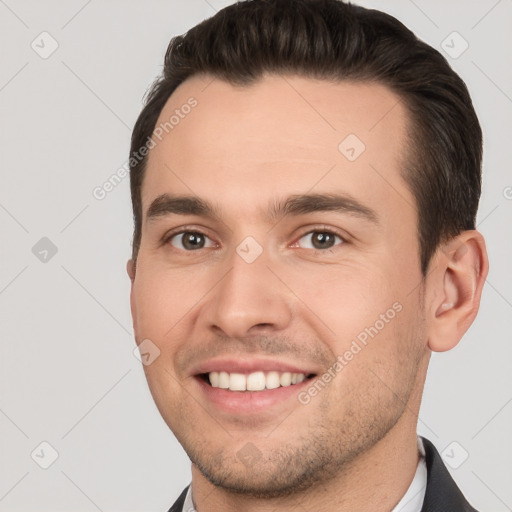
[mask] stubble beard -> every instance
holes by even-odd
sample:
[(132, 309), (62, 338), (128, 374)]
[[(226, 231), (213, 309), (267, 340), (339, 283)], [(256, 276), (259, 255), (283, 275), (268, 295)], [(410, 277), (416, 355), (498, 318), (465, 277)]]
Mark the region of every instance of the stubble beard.
[[(226, 445), (213, 455), (205, 443), (186, 443), (185, 449), (192, 462), (207, 480), (216, 487), (235, 494), (256, 498), (281, 498), (307, 491), (311, 492), (315, 487), (326, 484), (332, 480), (342, 478), (358, 457), (378, 443), (396, 424), (404, 412), (406, 405), (403, 394), (399, 399), (395, 396), (386, 403), (380, 403), (376, 413), (374, 401), (367, 408), (359, 402), (357, 410), (347, 410), (343, 416), (344, 420), (328, 419), (332, 404), (326, 401), (318, 408), (324, 413), (317, 416), (321, 418), (328, 418), (323, 421), (310, 421), (310, 427), (307, 433), (296, 440), (276, 446), (253, 441), (262, 455), (251, 464), (244, 465), (237, 456), (237, 451)], [(282, 424), (278, 434), (289, 439), (289, 435), (285, 434), (286, 425)], [(293, 434), (294, 426), (290, 421), (290, 433)], [(362, 408), (366, 414), (361, 417)], [(271, 440), (273, 433), (267, 438)]]

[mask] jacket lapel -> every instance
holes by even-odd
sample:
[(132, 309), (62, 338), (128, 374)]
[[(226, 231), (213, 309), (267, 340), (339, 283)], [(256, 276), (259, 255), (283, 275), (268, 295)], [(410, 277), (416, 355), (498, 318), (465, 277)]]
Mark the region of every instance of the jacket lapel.
[[(168, 512), (181, 512), (182, 511), (185, 499), (189, 486), (187, 486), (169, 510)], [(188, 512), (187, 511), (183, 511), (184, 512)]]
[(434, 445), (428, 440), (422, 437), (426, 458), (426, 464), (428, 473), (427, 478), (427, 484), (424, 502), (421, 512), (477, 512), (466, 500), (449, 473)]

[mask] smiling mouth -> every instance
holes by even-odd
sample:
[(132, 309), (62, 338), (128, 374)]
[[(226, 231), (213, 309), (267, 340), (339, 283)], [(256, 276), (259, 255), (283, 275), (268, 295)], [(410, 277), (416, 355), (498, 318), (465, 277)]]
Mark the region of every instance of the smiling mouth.
[(276, 389), (282, 387), (289, 387), (300, 383), (307, 379), (313, 378), (315, 374), (285, 372), (271, 371), (267, 372), (259, 371), (246, 374), (240, 373), (220, 371), (221, 372), (210, 372), (197, 375), (212, 387), (237, 392), (251, 392)]

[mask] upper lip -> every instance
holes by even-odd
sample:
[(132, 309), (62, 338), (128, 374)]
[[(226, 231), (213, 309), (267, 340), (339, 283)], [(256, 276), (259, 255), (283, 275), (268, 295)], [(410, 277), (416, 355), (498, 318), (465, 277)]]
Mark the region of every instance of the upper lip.
[(213, 372), (219, 372), (224, 371), (230, 373), (237, 373), (248, 374), (259, 371), (268, 372), (273, 371), (282, 372), (301, 373), (308, 375), (318, 373), (310, 367), (307, 367), (303, 364), (286, 362), (274, 359), (256, 358), (258, 357), (243, 358), (239, 356), (237, 357), (222, 357), (210, 359), (202, 362), (193, 367), (191, 371), (192, 375), (198, 375)]

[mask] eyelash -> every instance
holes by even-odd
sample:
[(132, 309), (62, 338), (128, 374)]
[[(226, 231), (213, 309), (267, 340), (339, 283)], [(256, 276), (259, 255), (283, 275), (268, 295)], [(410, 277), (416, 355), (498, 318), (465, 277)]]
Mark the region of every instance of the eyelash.
[(323, 227), (315, 227), (301, 234), (296, 240), (293, 245), (294, 246), (304, 237), (315, 233), (319, 233), (332, 235), (339, 238), (342, 242), (337, 243), (332, 247), (324, 248), (326, 249), (307, 248), (307, 250), (313, 251), (316, 253), (323, 253), (330, 252), (338, 247), (347, 243), (347, 237), (339, 232), (335, 230), (329, 228)]
[[(318, 253), (324, 253), (332, 250), (341, 245), (348, 243), (348, 237), (345, 235), (333, 229), (320, 226), (316, 226), (306, 231), (299, 236), (293, 244), (294, 247), (303, 237), (316, 233), (321, 233), (333, 235), (341, 239), (341, 243), (334, 244), (335, 246), (324, 249), (306, 249)], [(163, 245), (168, 244), (177, 236), (189, 233), (201, 235), (211, 240), (206, 233), (203, 232), (194, 228), (189, 228), (184, 227), (179, 231), (171, 233), (165, 236), (162, 241)], [(175, 249), (182, 252), (188, 252), (190, 253), (197, 252), (204, 248), (193, 250), (180, 249), (173, 247)]]

